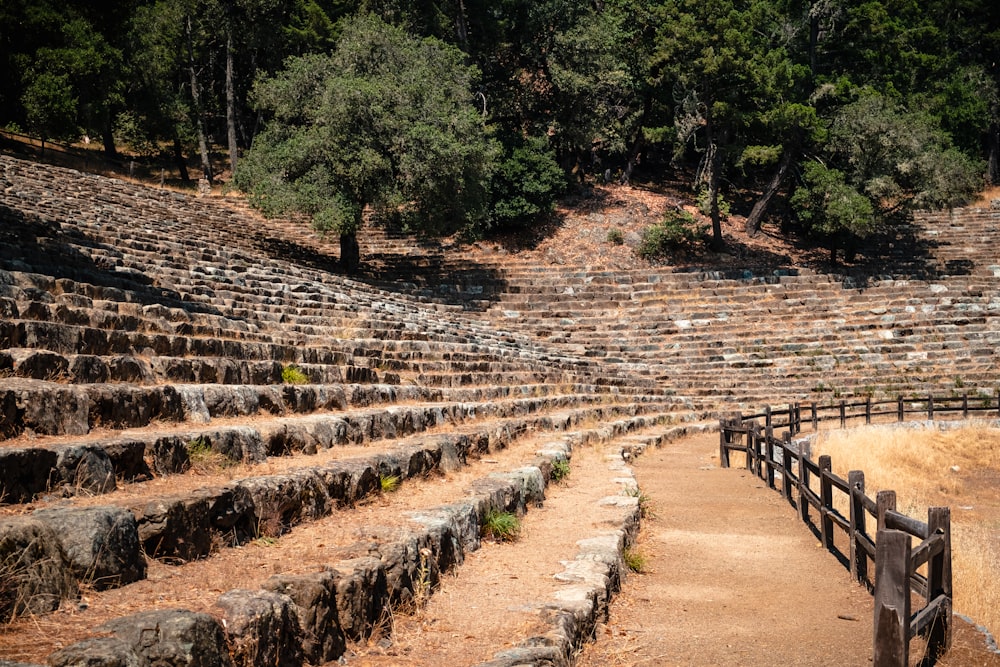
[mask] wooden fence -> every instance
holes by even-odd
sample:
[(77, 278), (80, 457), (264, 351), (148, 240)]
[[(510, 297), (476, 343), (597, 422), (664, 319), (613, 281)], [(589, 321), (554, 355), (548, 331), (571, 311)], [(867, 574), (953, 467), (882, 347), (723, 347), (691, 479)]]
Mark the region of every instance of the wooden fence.
[[(746, 467), (795, 506), (802, 520), (818, 533), (823, 546), (846, 562), (852, 575), (875, 595), (873, 658), (875, 667), (904, 667), (908, 664), (910, 639), (920, 635), (927, 641), (925, 662), (932, 663), (950, 647), (952, 630), (952, 585), (950, 507), (929, 507), (926, 522), (897, 512), (895, 491), (879, 491), (874, 499), (866, 495), (864, 471), (850, 471), (846, 480), (832, 472), (831, 458), (825, 455), (813, 462), (806, 442), (792, 439), (802, 428), (803, 407), (793, 403), (785, 409), (774, 410), (769, 407), (759, 414), (734, 416), (720, 420), (720, 463), (729, 468), (732, 451), (746, 454)], [(893, 416), (899, 422), (914, 414), (931, 419), (946, 414), (1000, 416), (1000, 405), (992, 398), (962, 396), (913, 400), (847, 402), (821, 407), (814, 402), (805, 411), (815, 430), (821, 420), (839, 420), (842, 427), (851, 420)], [(833, 544), (837, 528), (847, 534), (848, 553), (844, 554)], [(838, 510), (834, 495), (841, 494), (847, 515)], [(773, 433), (779, 426), (786, 429), (778, 439)], [(911, 608), (914, 597), (922, 601), (915, 611)]]

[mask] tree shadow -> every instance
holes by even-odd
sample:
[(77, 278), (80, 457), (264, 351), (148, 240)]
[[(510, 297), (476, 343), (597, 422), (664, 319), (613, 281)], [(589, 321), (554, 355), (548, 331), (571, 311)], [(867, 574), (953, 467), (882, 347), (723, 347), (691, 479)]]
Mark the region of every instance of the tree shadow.
[[(122, 255), (115, 247), (100, 242), (80, 230), (26, 214), (22, 211), (0, 204), (0, 267), (6, 270), (41, 274), (56, 279), (65, 279), (128, 292), (138, 303), (182, 309), (191, 313), (222, 315), (221, 311), (206, 304), (189, 300), (179, 291), (157, 285), (157, 277), (137, 270), (118, 267), (113, 258)], [(80, 249), (85, 248), (94, 252), (85, 252)]]

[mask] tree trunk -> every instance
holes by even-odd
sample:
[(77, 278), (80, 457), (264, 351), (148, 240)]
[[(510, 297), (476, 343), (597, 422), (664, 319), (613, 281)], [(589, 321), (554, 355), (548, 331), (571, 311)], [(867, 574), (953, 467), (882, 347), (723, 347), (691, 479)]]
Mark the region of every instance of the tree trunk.
[(360, 250), (355, 231), (349, 234), (341, 234), (340, 239), (340, 256), (342, 268), (346, 274), (356, 274), (360, 265)]
[(992, 123), (989, 130), (988, 167), (988, 177), (991, 185), (996, 185), (1000, 184), (1000, 123)]
[(193, 34), (190, 15), (186, 19), (186, 25), (188, 56), (188, 65), (195, 122), (203, 173), (208, 182), (212, 183), (213, 177), (208, 150), (207, 139), (205, 132), (203, 114), (201, 106), (197, 72), (194, 56), (193, 41)]
[(236, 118), (236, 103), (234, 89), (234, 82), (232, 38), (229, 33), (226, 44), (226, 83), (227, 131), (231, 175), (236, 173), (238, 157)]
[(754, 238), (760, 230), (761, 222), (770, 202), (782, 183), (792, 160), (792, 151), (786, 148), (780, 161), (778, 170), (772, 177), (761, 197), (755, 204), (745, 223), (746, 234)]
[(178, 168), (181, 180), (185, 183), (189, 183), (190, 179), (181, 143), (179, 136), (175, 133), (173, 139), (173, 149), (175, 162)]
[(468, 26), (466, 14), (466, 10), (464, 0), (459, 0), (456, 21), (456, 34), (460, 48), (465, 54), (469, 54), (468, 35)]
[(115, 160), (118, 156), (113, 134), (113, 123), (110, 109), (105, 108), (102, 120), (102, 136), (103, 148), (106, 156)]
[(707, 157), (708, 180), (711, 224), (712, 222), (712, 233), (711, 250), (718, 252), (725, 248), (721, 226), (721, 216), (719, 208), (719, 184), (721, 164), (721, 155), (712, 123), (711, 117), (707, 117), (705, 126), (708, 149), (710, 153)]

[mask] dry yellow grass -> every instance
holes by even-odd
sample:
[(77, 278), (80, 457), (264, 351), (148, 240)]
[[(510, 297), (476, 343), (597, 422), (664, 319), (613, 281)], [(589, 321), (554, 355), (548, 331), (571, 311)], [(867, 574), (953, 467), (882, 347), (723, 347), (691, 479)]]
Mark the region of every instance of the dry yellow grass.
[(896, 490), (898, 509), (912, 517), (926, 520), (926, 507), (947, 505), (952, 508), (953, 568), (955, 611), (966, 615), (995, 632), (1000, 630), (1000, 481), (1000, 429), (978, 424), (953, 430), (874, 427), (820, 433), (813, 451), (814, 460), (821, 454), (831, 455), (834, 472), (846, 478), (848, 470), (864, 470), (868, 495), (874, 497), (878, 489)]

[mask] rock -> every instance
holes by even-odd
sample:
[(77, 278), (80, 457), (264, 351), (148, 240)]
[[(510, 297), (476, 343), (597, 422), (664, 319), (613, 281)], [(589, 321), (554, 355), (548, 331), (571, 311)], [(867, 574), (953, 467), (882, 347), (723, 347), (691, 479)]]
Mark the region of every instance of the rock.
[(23, 412), (24, 426), (42, 434), (51, 435), (82, 435), (89, 432), (89, 418), (90, 400), (85, 392), (74, 387), (47, 386), (43, 389), (28, 389), (18, 392), (18, 410)]
[(338, 562), (333, 566), (338, 575), (336, 586), (336, 600), (338, 617), (343, 631), (347, 638), (353, 640), (360, 640), (369, 636), (374, 626), (379, 622), (389, 602), (384, 569), (380, 560), (371, 556)]
[(110, 371), (108, 366), (101, 357), (94, 355), (76, 355), (73, 359), (69, 366), (69, 373), (75, 382), (93, 384), (109, 382), (110, 377)]
[(23, 421), (23, 408), (19, 408), (16, 393), (11, 390), (0, 390), (0, 439), (5, 439), (14, 437), (20, 433), (24, 428)]
[(304, 661), (298, 617), (290, 597), (270, 590), (256, 591), (237, 589), (224, 593), (215, 605), (223, 610), (223, 623), (229, 639), (230, 652), (236, 667), (300, 667)]
[(219, 491), (204, 490), (180, 497), (159, 499), (148, 503), (136, 512), (139, 536), (146, 554), (157, 559), (188, 561), (199, 559), (210, 554), (213, 544), (210, 508)]
[(100, 632), (109, 632), (124, 641), (140, 657), (140, 664), (146, 667), (232, 667), (224, 630), (219, 621), (210, 615), (182, 610), (158, 610), (144, 612), (112, 620), (96, 629)]
[(146, 563), (140, 545), (137, 523), (132, 513), (119, 507), (89, 507), (83, 508), (49, 509), (36, 511), (33, 516), (52, 528), (59, 538), (74, 574), (78, 580), (92, 585), (99, 590), (117, 587), (146, 578)]
[(68, 561), (55, 532), (50, 526), (32, 517), (19, 516), (0, 519), (0, 567), (5, 574), (6, 584), (0, 591), (0, 621), (26, 613), (46, 613), (57, 610), (62, 600), (78, 597), (78, 589)]
[(47, 661), (50, 667), (144, 667), (139, 657), (129, 644), (117, 637), (101, 637), (82, 641), (55, 652), (48, 657)]
[(10, 449), (0, 449), (0, 470), (4, 471), (0, 479), (0, 496), (5, 502), (16, 503), (30, 502), (36, 494), (46, 491), (49, 487), (51, 479), (56, 478), (57, 453), (51, 450), (40, 448), (12, 448)]
[(262, 584), (265, 589), (286, 595), (293, 601), (302, 635), (303, 656), (311, 664), (322, 664), (339, 658), (346, 649), (344, 633), (341, 627), (337, 609), (337, 574), (331, 570), (316, 573), (301, 575), (275, 575)]
[(57, 450), (57, 469), (68, 495), (95, 494), (102, 494), (110, 492), (116, 488), (115, 471), (113, 464), (108, 454), (102, 447), (93, 445), (64, 446)]

